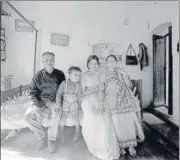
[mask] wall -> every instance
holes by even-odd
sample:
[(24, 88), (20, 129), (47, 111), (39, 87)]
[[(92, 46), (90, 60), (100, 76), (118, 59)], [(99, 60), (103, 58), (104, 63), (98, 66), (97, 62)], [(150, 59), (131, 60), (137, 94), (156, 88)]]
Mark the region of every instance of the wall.
[(12, 88), (19, 87), (17, 86), (22, 85), (29, 84), (33, 74), (34, 51), (34, 49), (35, 33), (21, 32), (16, 32), (15, 29), (15, 19), (21, 19), (16, 13), (12, 11), (12, 9), (8, 7), (4, 2), (3, 4), (3, 9), (9, 13), (11, 13), (12, 17), (8, 17), (2, 16), (2, 25), (5, 29), (6, 37), (7, 40), (6, 45), (6, 58), (5, 62), (1, 61), (1, 76), (13, 75), (12, 84)]
[[(151, 103), (153, 95), (152, 88), (153, 84), (152, 49), (152, 38), (151, 31), (160, 23), (172, 21), (174, 18), (176, 10), (175, 9), (178, 2), (155, 2), (151, 1), (147, 2), (142, 2), (138, 1), (134, 2), (120, 2), (116, 1), (112, 2), (108, 1), (102, 2), (63, 2), (48, 2), (13, 2), (17, 9), (21, 11), (25, 16), (37, 22), (36, 26), (39, 30), (39, 46), (37, 58), (37, 71), (42, 67), (40, 57), (43, 51), (53, 51), (56, 55), (56, 67), (63, 70), (66, 74), (69, 66), (72, 65), (79, 65), (85, 72), (86, 68), (86, 62), (87, 58), (92, 52), (92, 48), (86, 43), (88, 42), (92, 45), (99, 43), (108, 42), (112, 43), (123, 44), (126, 49), (131, 42), (135, 50), (138, 54), (138, 44), (141, 42), (148, 46), (150, 64), (140, 72), (139, 66), (126, 66), (125, 68), (132, 78), (139, 79), (143, 79), (143, 106), (145, 107)], [(70, 35), (70, 42), (68, 47), (59, 47), (50, 45), (50, 32), (55, 32), (66, 33)], [(123, 18), (129, 15), (129, 25), (123, 25)]]
[(180, 100), (179, 95), (179, 85), (180, 79), (179, 74), (180, 70), (179, 65), (179, 53), (177, 51), (177, 43), (179, 40), (179, 8), (177, 4), (176, 14), (173, 21), (172, 20), (172, 25), (174, 28), (172, 31), (172, 37), (173, 53), (173, 118), (174, 118), (176, 123), (179, 124), (179, 110), (180, 106), (179, 101)]

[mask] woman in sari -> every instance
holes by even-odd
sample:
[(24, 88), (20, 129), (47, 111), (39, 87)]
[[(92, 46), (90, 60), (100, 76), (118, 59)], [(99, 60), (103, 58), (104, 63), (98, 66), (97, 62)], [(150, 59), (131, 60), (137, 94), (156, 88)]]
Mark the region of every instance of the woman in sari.
[(130, 155), (136, 155), (136, 151), (135, 148), (137, 145), (137, 138), (135, 137), (139, 137), (139, 140), (142, 141), (144, 140), (144, 134), (141, 125), (140, 103), (131, 90), (132, 85), (130, 80), (126, 74), (126, 73), (121, 71), (116, 68), (117, 60), (115, 56), (113, 55), (109, 55), (106, 60), (108, 69), (104, 75), (104, 83), (101, 84), (101, 92), (104, 93), (104, 97), (108, 104), (112, 118), (113, 123), (115, 130), (117, 139), (121, 150), (121, 154), (124, 155), (126, 154), (125, 148), (128, 148)]
[(103, 106), (103, 103), (100, 95), (98, 95), (99, 87), (99, 74), (98, 70), (99, 66), (99, 60), (97, 56), (93, 55), (92, 55), (88, 58), (87, 62), (87, 66), (89, 70), (85, 73), (84, 74), (82, 78), (83, 97), (82, 104), (83, 115), (82, 126), (82, 134), (89, 150), (95, 157), (105, 160), (109, 160), (118, 159), (119, 157), (119, 148), (115, 134), (115, 132), (112, 124), (111, 117), (106, 106)]

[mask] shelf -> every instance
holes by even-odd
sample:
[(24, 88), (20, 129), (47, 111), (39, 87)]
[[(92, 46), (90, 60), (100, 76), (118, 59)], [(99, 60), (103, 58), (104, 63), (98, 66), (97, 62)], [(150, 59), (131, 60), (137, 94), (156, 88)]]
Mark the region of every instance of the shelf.
[(6, 12), (7, 11), (1, 10), (1, 14), (2, 16), (6, 16), (11, 17), (11, 14)]

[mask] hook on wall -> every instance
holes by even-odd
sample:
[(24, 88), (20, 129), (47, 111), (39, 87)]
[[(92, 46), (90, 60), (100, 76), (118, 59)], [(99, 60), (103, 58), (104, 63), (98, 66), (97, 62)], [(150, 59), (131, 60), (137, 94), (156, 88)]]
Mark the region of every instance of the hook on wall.
[(84, 39), (84, 40), (88, 46), (92, 47), (92, 46), (88, 40), (86, 39)]

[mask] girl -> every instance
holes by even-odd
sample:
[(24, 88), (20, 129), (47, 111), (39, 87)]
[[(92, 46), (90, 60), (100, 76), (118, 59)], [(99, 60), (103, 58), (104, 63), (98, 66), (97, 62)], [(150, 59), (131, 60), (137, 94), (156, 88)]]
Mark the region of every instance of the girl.
[(99, 83), (100, 85), (99, 78), (99, 74), (98, 70), (99, 66), (99, 60), (97, 56), (93, 55), (92, 55), (88, 57), (87, 63), (88, 71), (83, 75), (82, 80), (83, 99), (82, 102), (83, 117), (82, 124), (82, 134), (89, 150), (93, 155), (101, 159), (106, 160), (118, 159), (119, 155), (119, 150), (118, 145), (115, 134), (107, 107), (103, 107), (103, 101), (101, 101), (101, 97), (98, 93), (99, 89)]

